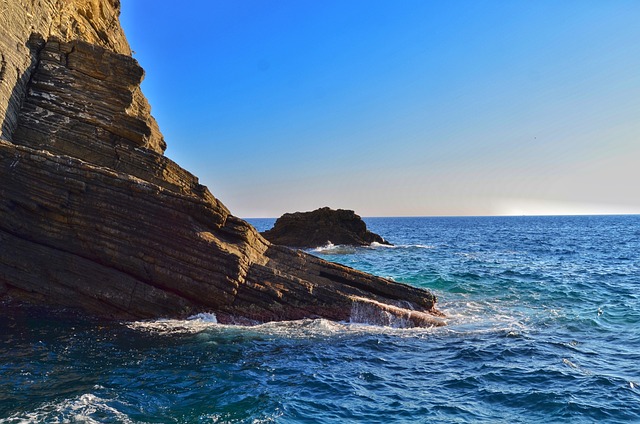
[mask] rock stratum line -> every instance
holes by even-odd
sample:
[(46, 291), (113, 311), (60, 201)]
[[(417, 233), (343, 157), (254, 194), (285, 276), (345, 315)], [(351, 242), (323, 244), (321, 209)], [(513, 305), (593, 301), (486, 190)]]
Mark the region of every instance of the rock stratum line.
[(305, 253), (270, 244), (249, 224), (233, 215), (192, 175), (163, 155), (166, 145), (139, 86), (144, 74), (131, 52), (118, 20), (120, 1), (32, 1), (4, 0), (0, 22), (0, 118), (2, 125), (0, 148), (0, 298), (81, 309), (97, 316), (119, 319), (183, 317), (200, 312), (215, 312), (221, 322), (247, 323), (321, 317), (334, 320), (369, 320), (383, 325), (399, 321), (410, 326), (443, 325), (433, 293), (330, 263)]

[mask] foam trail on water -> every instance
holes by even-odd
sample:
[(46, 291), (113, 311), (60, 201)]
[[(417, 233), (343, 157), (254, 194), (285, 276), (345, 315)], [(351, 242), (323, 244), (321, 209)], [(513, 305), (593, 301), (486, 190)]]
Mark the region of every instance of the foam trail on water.
[(92, 424), (107, 422), (130, 423), (134, 422), (124, 413), (109, 404), (112, 402), (108, 400), (91, 393), (86, 393), (77, 397), (57, 402), (46, 403), (32, 411), (23, 411), (6, 418), (0, 418), (0, 424), (35, 423), (59, 423), (78, 422)]
[(527, 332), (529, 328), (526, 324), (525, 317), (515, 314), (511, 311), (496, 306), (493, 302), (485, 301), (475, 301), (462, 300), (458, 301), (450, 301), (439, 304), (439, 308), (447, 317), (448, 326), (444, 331), (453, 334), (461, 335), (470, 334), (493, 333), (502, 333), (511, 337), (520, 336)]
[(397, 248), (397, 246), (393, 245), (382, 244), (377, 242), (372, 242), (369, 246), (369, 247), (374, 249), (379, 248)]
[(329, 241), (325, 245), (310, 249), (307, 251), (314, 253), (325, 255), (348, 255), (357, 253), (360, 249), (375, 250), (398, 249), (434, 249), (436, 246), (418, 244), (404, 245), (390, 245), (373, 242), (369, 245), (365, 246), (336, 245)]
[(383, 244), (376, 242), (372, 242), (367, 248), (374, 249), (429, 249), (433, 249), (436, 247), (431, 245), (415, 244), (391, 245)]
[(330, 240), (324, 246), (320, 246), (310, 250), (313, 252), (318, 253), (326, 255), (340, 255), (351, 254), (356, 253), (356, 247), (352, 246), (344, 245), (334, 245)]
[(318, 337), (334, 337), (349, 334), (384, 334), (405, 337), (419, 336), (432, 332), (434, 327), (417, 327), (409, 320), (387, 312), (379, 307), (363, 302), (354, 302), (352, 309), (352, 314), (350, 322), (337, 322), (324, 319), (307, 319), (288, 321), (277, 321), (248, 326), (216, 323), (213, 319), (205, 320), (193, 317), (184, 320), (172, 319), (160, 319), (148, 321), (138, 321), (125, 323), (126, 327), (136, 331), (165, 336), (179, 335), (233, 334), (242, 334), (249, 337), (258, 337), (269, 336), (288, 339), (302, 339)]
[(191, 334), (199, 333), (218, 325), (217, 316), (213, 313), (200, 313), (189, 317), (185, 320), (177, 319), (160, 319), (148, 321), (137, 321), (125, 323), (127, 327), (135, 330), (139, 330), (156, 333)]
[[(201, 313), (185, 319), (162, 319), (128, 322), (124, 324), (129, 328), (138, 331), (166, 335), (183, 335), (196, 334), (210, 331), (239, 332), (250, 334), (265, 334), (279, 337), (290, 338), (324, 337), (355, 332), (410, 335), (429, 331), (445, 322), (440, 319), (411, 309), (409, 305), (387, 305), (368, 299), (355, 298), (352, 304), (349, 322), (336, 322), (324, 319), (307, 319), (288, 321), (269, 322), (250, 326), (243, 326), (218, 323), (215, 313)], [(445, 313), (447, 327), (441, 327), (440, 331), (449, 334), (504, 333), (510, 336), (522, 335), (528, 328), (520, 316), (507, 313), (489, 302), (458, 301), (441, 304), (439, 309)]]

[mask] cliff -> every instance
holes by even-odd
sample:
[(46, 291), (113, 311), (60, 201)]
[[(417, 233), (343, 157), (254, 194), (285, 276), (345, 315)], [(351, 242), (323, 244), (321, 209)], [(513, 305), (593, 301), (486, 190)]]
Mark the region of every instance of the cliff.
[(335, 210), (325, 207), (308, 212), (287, 213), (276, 220), (273, 228), (262, 233), (264, 237), (272, 243), (291, 247), (308, 248), (323, 246), (330, 242), (337, 245), (367, 246), (373, 243), (390, 244), (379, 235), (368, 231), (365, 222), (354, 211), (341, 209)]
[(320, 317), (336, 320), (369, 319), (380, 324), (441, 325), (435, 297), (429, 292), (367, 274), (269, 243), (252, 227), (232, 214), (193, 176), (163, 155), (165, 144), (139, 86), (144, 72), (133, 58), (118, 20), (120, 2), (91, 0), (6, 0), (2, 5), (0, 41), (0, 119), (3, 125), (0, 140), (0, 298), (77, 308), (100, 316), (121, 319), (184, 316), (202, 311), (215, 312), (221, 322), (249, 322)]

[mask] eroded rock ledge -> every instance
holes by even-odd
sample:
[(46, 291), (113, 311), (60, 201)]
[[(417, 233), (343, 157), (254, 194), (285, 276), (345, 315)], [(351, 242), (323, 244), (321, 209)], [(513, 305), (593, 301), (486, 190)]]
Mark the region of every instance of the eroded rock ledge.
[[(29, 46), (29, 58), (12, 91), (0, 90), (4, 124), (0, 147), (0, 298), (78, 308), (100, 316), (121, 319), (187, 316), (201, 311), (216, 312), (220, 321), (242, 323), (320, 317), (336, 320), (360, 319), (365, 309), (374, 322), (389, 323), (396, 319), (415, 326), (441, 325), (434, 294), (367, 274), (267, 242), (253, 227), (233, 215), (193, 176), (163, 155), (164, 143), (138, 85), (144, 73), (132, 57), (111, 51), (108, 31), (101, 33), (102, 42), (69, 41), (56, 35), (32, 35), (22, 43)], [(61, 17), (54, 12), (82, 2), (44, 2), (51, 16)], [(119, 2), (106, 2), (112, 12)], [(113, 34), (122, 33), (118, 25)], [(3, 49), (11, 43), (0, 42)]]

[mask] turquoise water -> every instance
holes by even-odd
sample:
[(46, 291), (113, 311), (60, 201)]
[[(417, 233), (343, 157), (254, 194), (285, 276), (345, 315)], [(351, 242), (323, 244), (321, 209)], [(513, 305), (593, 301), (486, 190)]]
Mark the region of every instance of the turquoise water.
[[(201, 315), (185, 321), (169, 320), (121, 323), (103, 322), (59, 311), (36, 311), (2, 304), (0, 324), (0, 423), (43, 422), (261, 423), (428, 422), (457, 423), (640, 422), (640, 216), (602, 216), (596, 217), (366, 218), (369, 228), (395, 243), (395, 247), (348, 248), (328, 245), (311, 253), (360, 269), (433, 290), (439, 297), (439, 308), (448, 315), (448, 327), (432, 329), (397, 329), (315, 320), (265, 324), (249, 328), (218, 325), (213, 315)], [(267, 229), (274, 220), (250, 220), (260, 229)]]

